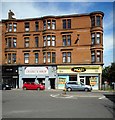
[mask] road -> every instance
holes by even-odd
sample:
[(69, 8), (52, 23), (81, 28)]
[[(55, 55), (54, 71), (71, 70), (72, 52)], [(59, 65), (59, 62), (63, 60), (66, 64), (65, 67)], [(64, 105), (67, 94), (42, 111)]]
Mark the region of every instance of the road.
[(103, 94), (106, 94), (102, 92), (67, 92), (65, 95), (64, 92), (59, 90), (39, 91), (33, 91), (29, 90), (25, 91), (21, 90), (10, 90), (8, 91), (3, 91), (2, 94), (2, 118), (113, 118), (113, 101), (110, 100), (103, 95)]

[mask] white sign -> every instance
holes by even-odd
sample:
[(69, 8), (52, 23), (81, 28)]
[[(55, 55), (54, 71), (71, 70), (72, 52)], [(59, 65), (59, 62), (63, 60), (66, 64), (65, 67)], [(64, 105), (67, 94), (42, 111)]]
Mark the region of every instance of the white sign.
[(33, 74), (31, 75), (38, 74), (48, 74), (48, 68), (46, 67), (25, 67), (25, 74)]

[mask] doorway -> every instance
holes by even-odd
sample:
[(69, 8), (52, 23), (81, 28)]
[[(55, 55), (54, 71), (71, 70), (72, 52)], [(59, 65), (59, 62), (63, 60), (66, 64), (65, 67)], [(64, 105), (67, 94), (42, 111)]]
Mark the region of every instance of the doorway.
[(50, 81), (50, 85), (51, 89), (55, 89), (55, 78), (51, 78), (49, 79)]
[(84, 76), (80, 76), (80, 82), (83, 82), (81, 83), (86, 84), (86, 80)]

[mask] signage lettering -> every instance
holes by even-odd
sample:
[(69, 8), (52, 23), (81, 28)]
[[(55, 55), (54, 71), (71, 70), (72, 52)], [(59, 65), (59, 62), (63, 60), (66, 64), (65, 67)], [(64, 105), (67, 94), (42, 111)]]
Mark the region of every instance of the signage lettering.
[(70, 69), (74, 72), (85, 72), (87, 70), (83, 67), (75, 67)]

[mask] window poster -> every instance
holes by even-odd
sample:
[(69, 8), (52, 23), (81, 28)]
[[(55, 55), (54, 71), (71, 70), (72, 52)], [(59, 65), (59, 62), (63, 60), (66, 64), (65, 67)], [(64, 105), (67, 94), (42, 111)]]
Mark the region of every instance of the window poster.
[(97, 76), (95, 77), (90, 77), (90, 85), (91, 85), (93, 90), (97, 90), (98, 88), (98, 77)]

